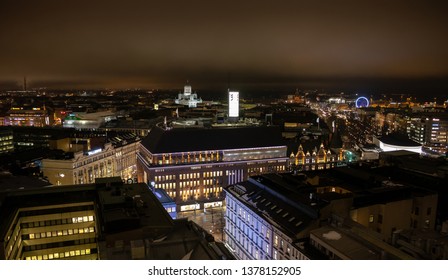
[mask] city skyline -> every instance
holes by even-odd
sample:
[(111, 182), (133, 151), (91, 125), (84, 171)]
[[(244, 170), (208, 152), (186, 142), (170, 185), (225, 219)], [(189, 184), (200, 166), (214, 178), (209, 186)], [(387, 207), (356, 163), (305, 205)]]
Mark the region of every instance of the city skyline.
[(388, 90), (421, 92), (428, 91), (447, 92), (448, 66), (444, 63), (448, 58), (447, 39), (443, 32), (448, 20), (444, 15), (444, 3), (410, 3), (406, 1), (363, 3), (353, 1), (309, 3), (305, 1), (285, 1), (278, 5), (253, 0), (237, 4), (222, 1), (214, 2), (196, 1), (189, 3), (174, 1), (163, 3), (107, 1), (62, 3), (50, 0), (37, 3), (16, 1), (2, 2), (0, 12), (0, 35), (7, 40), (0, 48), (0, 89), (20, 88), (26, 75), (29, 87), (72, 88), (180, 88), (187, 79), (197, 88), (225, 88), (229, 85), (250, 88), (338, 88), (358, 90)]

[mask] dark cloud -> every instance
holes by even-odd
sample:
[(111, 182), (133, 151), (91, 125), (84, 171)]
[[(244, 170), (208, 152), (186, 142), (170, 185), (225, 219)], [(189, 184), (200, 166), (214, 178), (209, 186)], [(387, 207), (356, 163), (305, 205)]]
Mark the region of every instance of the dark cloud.
[(242, 86), (245, 82), (254, 86), (315, 84), (317, 80), (324, 84), (345, 84), (350, 78), (355, 83), (364, 79), (402, 82), (434, 78), (448, 77), (448, 38), (445, 33), (448, 21), (446, 4), (430, 1), (304, 1), (297, 0), (274, 1), (207, 1), (203, 0), (181, 1), (56, 1), (47, 0), (33, 1), (14, 0), (0, 2), (0, 80), (22, 79), (25, 75), (38, 84), (45, 82), (60, 86), (72, 87), (77, 85), (97, 87), (175, 87), (189, 79), (196, 82), (199, 87), (226, 85), (229, 72)]

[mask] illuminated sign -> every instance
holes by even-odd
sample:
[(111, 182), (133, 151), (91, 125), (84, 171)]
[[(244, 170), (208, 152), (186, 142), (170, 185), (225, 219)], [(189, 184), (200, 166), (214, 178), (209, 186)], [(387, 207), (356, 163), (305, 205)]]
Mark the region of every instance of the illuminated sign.
[(196, 204), (185, 205), (181, 206), (181, 211), (185, 211), (198, 210), (200, 209), (200, 204), (196, 203)]
[(204, 208), (222, 207), (222, 201), (218, 201), (216, 202), (204, 203)]
[(239, 92), (230, 91), (229, 94), (229, 117), (233, 117), (238, 118), (239, 116)]

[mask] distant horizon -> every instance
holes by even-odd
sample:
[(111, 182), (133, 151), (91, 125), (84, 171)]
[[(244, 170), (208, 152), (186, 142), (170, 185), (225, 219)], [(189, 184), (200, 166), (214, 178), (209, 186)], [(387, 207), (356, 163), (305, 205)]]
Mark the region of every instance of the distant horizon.
[[(368, 78), (324, 78), (320, 80), (316, 78), (294, 82), (280, 79), (280, 81), (273, 79), (267, 82), (250, 79), (246, 82), (241, 78), (236, 80), (217, 82), (219, 81), (190, 80), (188, 79), (176, 81), (157, 83), (152, 84), (140, 82), (134, 84), (130, 83), (119, 85), (115, 82), (108, 83), (106, 82), (99, 83), (94, 81), (71, 81), (67, 80), (61, 81), (37, 81), (27, 77), (27, 90), (47, 89), (48, 90), (112, 90), (116, 91), (127, 90), (181, 90), (187, 83), (191, 85), (194, 91), (226, 91), (229, 87), (236, 90), (252, 92), (257, 91), (263, 92), (278, 91), (294, 93), (297, 88), (299, 91), (316, 90), (323, 91), (331, 93), (340, 91), (350, 93), (383, 94), (397, 93), (398, 94), (412, 94), (416, 95), (425, 94), (433, 94), (437, 95), (444, 94), (448, 95), (448, 77), (426, 78), (419, 79), (395, 78), (388, 79)], [(24, 83), (23, 79), (0, 81), (0, 90), (5, 91), (19, 91), (24, 89)]]
[(24, 4), (20, 1), (1, 1), (0, 6), (0, 36), (6, 40), (0, 46), (0, 89), (18, 89), (22, 87), (23, 77), (27, 77), (28, 88), (45, 87), (51, 89), (112, 89), (117, 90), (130, 88), (169, 89), (182, 88), (187, 79), (197, 91), (205, 89), (275, 90), (316, 89), (374, 93), (390, 91), (427, 95), (433, 93), (448, 95), (448, 38), (445, 33), (448, 22), (445, 2), (410, 2), (405, 0), (387, 1), (383, 3), (350, 0), (344, 1), (323, 1), (285, 0), (280, 3), (250, 0), (239, 2), (198, 0), (191, 2), (180, 1), (156, 2), (139, 0), (128, 2), (115, 0), (101, 1), (71, 1), (39, 0)]

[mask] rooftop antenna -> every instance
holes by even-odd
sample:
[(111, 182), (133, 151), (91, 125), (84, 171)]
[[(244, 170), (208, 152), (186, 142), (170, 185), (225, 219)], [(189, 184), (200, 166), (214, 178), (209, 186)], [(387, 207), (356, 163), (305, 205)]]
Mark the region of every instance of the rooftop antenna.
[(27, 91), (26, 76), (24, 76), (23, 90), (26, 91)]

